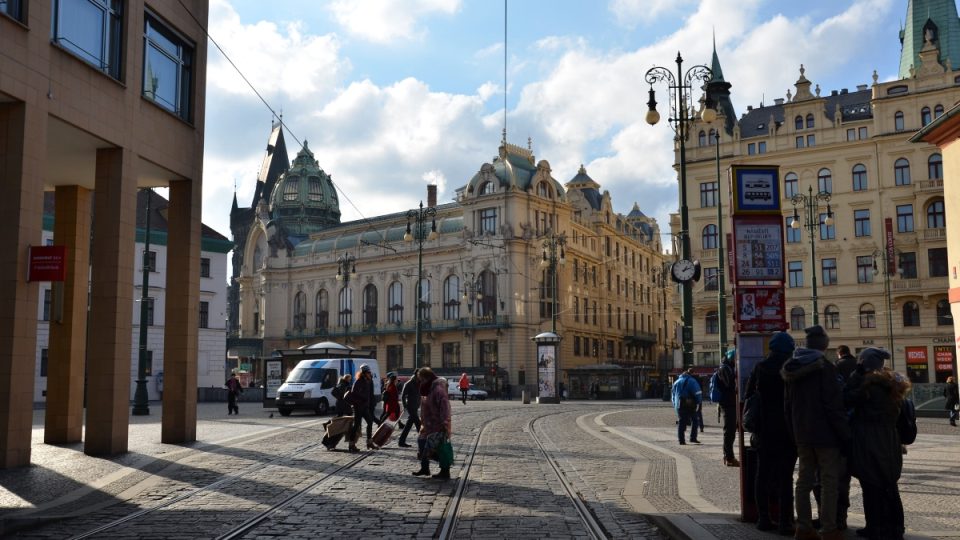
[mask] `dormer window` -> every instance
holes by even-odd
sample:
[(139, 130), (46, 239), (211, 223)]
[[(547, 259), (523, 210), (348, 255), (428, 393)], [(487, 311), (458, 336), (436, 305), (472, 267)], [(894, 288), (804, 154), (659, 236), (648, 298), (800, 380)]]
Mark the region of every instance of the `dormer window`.
[(284, 186), (283, 201), (295, 201), (298, 199), (299, 183), (299, 179), (293, 178), (295, 179), (288, 179)]
[(323, 195), (321, 187), (321, 179), (314, 177), (308, 179), (309, 184), (308, 197), (310, 201), (318, 202), (323, 200)]
[(539, 182), (537, 188), (538, 196), (545, 198), (551, 198), (551, 193), (549, 187), (546, 182)]
[(480, 186), (479, 193), (480, 195), (484, 195), (491, 194), (495, 193), (495, 186), (493, 182), (485, 182)]

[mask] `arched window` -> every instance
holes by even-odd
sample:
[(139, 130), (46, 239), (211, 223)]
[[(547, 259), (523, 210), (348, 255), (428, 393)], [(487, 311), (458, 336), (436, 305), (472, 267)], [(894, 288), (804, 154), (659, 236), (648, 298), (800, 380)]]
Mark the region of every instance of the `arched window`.
[(706, 136), (705, 131), (701, 130), (698, 135), (698, 146), (703, 147), (707, 145), (706, 140)]
[(398, 324), (402, 323), (404, 306), (403, 297), (403, 286), (399, 281), (393, 281), (388, 288), (388, 322)]
[(860, 306), (859, 313), (860, 328), (876, 328), (876, 316), (874, 306), (868, 302)]
[(832, 174), (830, 169), (824, 168), (818, 172), (818, 188), (819, 192), (832, 193)]
[(941, 154), (935, 153), (928, 158), (928, 179), (943, 179), (943, 167)]
[(856, 164), (852, 170), (852, 175), (853, 191), (862, 191), (866, 190), (868, 186), (867, 173), (866, 167), (862, 164)]
[[(495, 317), (497, 314), (497, 304), (498, 292), (496, 274), (488, 270), (484, 270), (479, 277), (480, 289), (478, 292), (482, 294), (482, 298), (479, 298), (477, 315), (481, 317)], [(595, 315), (597, 310), (594, 310)]]
[(922, 126), (925, 126), (931, 122), (931, 112), (930, 108), (925, 106), (921, 110), (921, 122)]
[(912, 301), (905, 302), (902, 310), (903, 316), (903, 326), (905, 327), (909, 326), (913, 327), (920, 326), (920, 312), (918, 304)]
[(897, 132), (904, 131), (905, 127), (904, 126), (904, 115), (902, 111), (897, 111), (894, 116), (895, 130)]
[(293, 329), (301, 331), (306, 328), (306, 296), (304, 292), (300, 291), (294, 296), (293, 323)]
[[(452, 275), (445, 279), (443, 289), (443, 320), (456, 320), (460, 318), (460, 289), (459, 276)], [(463, 292), (466, 296), (466, 291)]]
[(717, 249), (718, 241), (718, 233), (716, 225), (712, 224), (705, 226), (702, 232), (702, 249)]
[(936, 305), (936, 317), (938, 326), (948, 325), (952, 325), (952, 316), (949, 303), (947, 299), (940, 299)]
[(328, 294), (326, 290), (322, 289), (316, 294), (315, 301), (315, 328), (318, 330), (326, 330), (329, 324), (329, 306)]
[(299, 178), (292, 178), (287, 180), (284, 186), (283, 199), (285, 201), (296, 201), (299, 196)]
[(496, 192), (496, 187), (494, 182), (486, 182), (481, 185), (479, 190), (479, 194), (483, 195), (492, 194)]
[(344, 286), (339, 293), (339, 300), (338, 304), (339, 308), (338, 315), (338, 325), (345, 328), (349, 327), (352, 322), (352, 295), (349, 286)]
[(934, 109), (934, 118), (938, 118), (943, 115), (944, 111), (944, 107), (942, 105), (938, 104), (937, 104)]
[(377, 314), (378, 310), (378, 292), (376, 286), (371, 283), (366, 285), (363, 290), (363, 325), (374, 326), (378, 323), (378, 318)]
[(834, 305), (828, 305), (824, 311), (825, 325), (827, 329), (840, 329), (840, 313), (838, 308)]
[(790, 312), (790, 329), (796, 331), (802, 331), (806, 327), (805, 316), (805, 312), (803, 308), (795, 305)]
[(717, 143), (717, 131), (714, 129), (710, 129), (709, 132), (709, 144), (712, 145), (716, 145)]
[(936, 200), (929, 204), (927, 208), (927, 228), (932, 229), (936, 229), (945, 228), (945, 221), (944, 200)]
[(806, 128), (810, 129), (815, 127), (814, 126), (814, 115), (809, 113), (806, 117)]
[(911, 178), (909, 161), (904, 158), (900, 158), (895, 161), (895, 184), (899, 186), (902, 185), (911, 185)]
[(717, 311), (711, 311), (706, 314), (705, 321), (705, 334), (719, 334), (719, 319)]
[(545, 198), (550, 198), (551, 193), (548, 184), (545, 182), (540, 182), (537, 186), (538, 196)]
[(790, 198), (798, 192), (798, 177), (796, 173), (790, 172), (784, 176), (784, 195), (786, 198)]
[(799, 115), (795, 117), (795, 129), (798, 130), (802, 130), (803, 128), (803, 120), (802, 116)]
[(431, 304), (430, 283), (428, 279), (424, 278), (421, 279), (417, 288), (417, 300), (416, 304), (419, 310), (419, 317), (421, 321), (430, 321)]

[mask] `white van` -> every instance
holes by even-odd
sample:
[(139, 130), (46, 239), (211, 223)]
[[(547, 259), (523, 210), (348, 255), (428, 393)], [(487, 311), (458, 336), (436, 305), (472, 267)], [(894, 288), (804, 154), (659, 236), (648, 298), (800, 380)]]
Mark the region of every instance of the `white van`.
[(376, 402), (380, 399), (381, 378), (376, 358), (350, 357), (361, 352), (349, 347), (332, 342), (323, 342), (299, 348), (294, 351), (278, 351), (274, 354), (288, 358), (297, 357), (308, 357), (298, 363), (277, 391), (276, 406), (281, 415), (288, 416), (295, 410), (309, 410), (321, 415), (326, 414), (335, 403), (332, 392), (342, 374), (349, 373), (355, 378), (362, 364), (368, 365), (373, 376), (373, 386)]

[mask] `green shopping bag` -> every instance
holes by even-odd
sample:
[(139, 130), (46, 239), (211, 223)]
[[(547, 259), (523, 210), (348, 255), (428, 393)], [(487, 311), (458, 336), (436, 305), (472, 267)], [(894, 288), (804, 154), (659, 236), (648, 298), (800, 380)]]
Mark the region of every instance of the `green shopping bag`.
[(441, 468), (448, 468), (454, 463), (454, 454), (452, 445), (449, 440), (445, 440), (440, 446), (438, 450), (438, 460)]

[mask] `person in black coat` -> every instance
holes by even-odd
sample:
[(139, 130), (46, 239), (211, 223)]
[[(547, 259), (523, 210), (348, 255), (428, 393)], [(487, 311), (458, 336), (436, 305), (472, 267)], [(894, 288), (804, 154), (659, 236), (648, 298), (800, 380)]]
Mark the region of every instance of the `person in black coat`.
[(949, 414), (950, 425), (956, 427), (958, 418), (958, 411), (957, 406), (960, 401), (960, 393), (958, 393), (958, 385), (954, 377), (950, 376), (947, 379), (943, 394), (946, 399), (945, 402), (945, 408)]
[(333, 390), (332, 395), (336, 398), (335, 407), (335, 413), (337, 417), (347, 416), (352, 413), (351, 408), (344, 398), (346, 394), (351, 388), (352, 376), (348, 373), (342, 376)]
[(360, 452), (354, 441), (358, 438), (361, 427), (362, 421), (366, 419), (367, 449), (374, 448), (371, 441), (372, 435), (372, 426), (375, 421), (373, 413), (374, 399), (372, 374), (368, 365), (362, 364), (350, 392), (354, 413), (354, 422), (351, 437), (350, 452)]
[(852, 409), (851, 424), (853, 437), (848, 460), (851, 473), (859, 480), (863, 493), (863, 502), (866, 527), (857, 534), (873, 540), (902, 539), (904, 530), (903, 509), (897, 484), (902, 471), (902, 448), (897, 427), (897, 420), (906, 395), (910, 388), (910, 382), (906, 378), (883, 367), (885, 360), (890, 357), (889, 352), (876, 348), (867, 348), (860, 352), (857, 369), (844, 389), (844, 399), (846, 406)]
[(416, 369), (410, 379), (404, 385), (401, 392), (401, 400), (408, 415), (408, 421), (403, 428), (398, 441), (398, 446), (403, 447), (408, 447), (413, 446), (405, 442), (412, 426), (415, 425), (416, 429), (416, 433), (420, 433), (421, 423), (419, 416), (421, 397), (419, 391), (419, 384), (418, 379), (419, 369)]
[[(755, 492), (758, 515), (757, 528), (764, 531), (778, 528), (780, 534), (792, 535), (794, 531), (793, 506), (793, 473), (797, 458), (796, 447), (789, 434), (784, 415), (784, 382), (780, 373), (785, 362), (791, 358), (796, 345), (793, 339), (787, 332), (776, 332), (769, 342), (770, 354), (756, 366), (750, 376), (745, 394), (745, 400), (755, 394), (759, 394), (762, 406), (758, 425), (754, 437), (758, 450), (758, 460), (755, 481)], [(771, 498), (779, 503), (779, 522), (776, 526), (771, 519), (769, 511)]]

